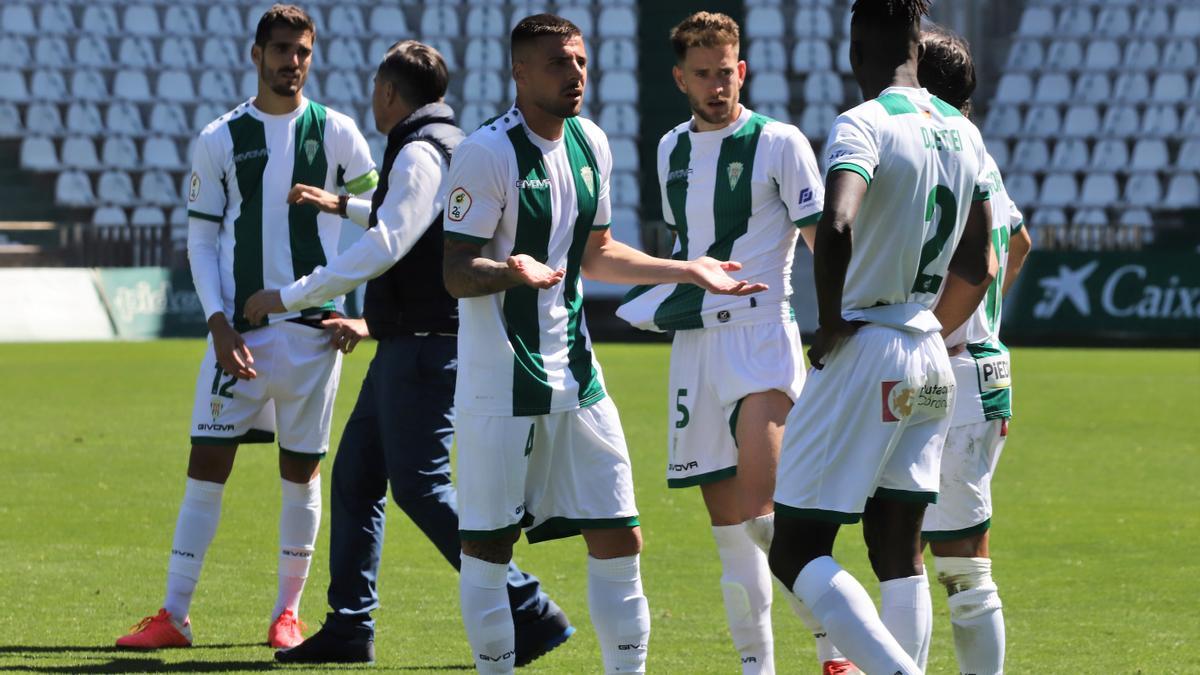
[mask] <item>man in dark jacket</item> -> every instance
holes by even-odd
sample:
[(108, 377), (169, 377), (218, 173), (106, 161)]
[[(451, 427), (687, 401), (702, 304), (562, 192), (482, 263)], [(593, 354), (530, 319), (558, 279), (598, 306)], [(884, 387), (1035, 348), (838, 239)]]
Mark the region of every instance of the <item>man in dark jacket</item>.
[[(283, 289), (259, 291), (246, 302), (245, 315), (252, 324), (283, 308), (317, 307), (367, 281), (363, 320), (332, 318), (323, 322), (337, 347), (348, 354), (368, 334), (380, 342), (341, 440), (333, 468), (329, 603), (332, 609), (323, 628), (297, 647), (275, 653), (283, 662), (349, 662), (374, 660), (372, 610), (379, 606), (376, 582), (382, 549), (388, 481), (396, 502), (456, 569), (460, 567), (456, 494), (451, 481), (450, 458), (457, 351), (458, 304), (442, 287), (442, 214), (450, 156), (465, 134), (455, 125), (452, 109), (442, 102), (449, 78), (444, 59), (435, 49), (413, 40), (391, 46), (376, 72), (372, 105), (377, 129), (388, 136), (379, 183), (371, 201), (336, 195), (312, 186), (294, 185), (288, 201), (342, 215), (367, 228), (362, 238), (337, 257)], [(574, 630), (563, 612), (541, 591), (538, 580), (509, 564), (508, 594), (517, 626), (516, 662), (522, 666), (564, 642)]]

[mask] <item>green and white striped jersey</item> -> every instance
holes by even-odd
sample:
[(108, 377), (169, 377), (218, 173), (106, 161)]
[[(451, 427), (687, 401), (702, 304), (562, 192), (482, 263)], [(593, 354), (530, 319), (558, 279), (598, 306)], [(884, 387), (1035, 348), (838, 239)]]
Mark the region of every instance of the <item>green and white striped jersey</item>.
[(987, 200), (984, 144), (978, 130), (961, 112), (922, 89), (890, 86), (875, 99), (863, 103), (837, 117), (827, 144), (828, 171), (854, 171), (870, 184), (852, 226), (853, 249), (844, 284), (842, 316), (917, 332), (934, 332), (942, 328), (931, 311), (939, 295), (952, 256), (963, 233), (972, 200)]
[(711, 294), (694, 284), (668, 284), (635, 287), (626, 297), (617, 315), (637, 327), (657, 331), (691, 329), (718, 325), (792, 321), (790, 276), (799, 226), (815, 225), (823, 206), (824, 188), (810, 144), (797, 128), (742, 108), (737, 121), (721, 130), (694, 132), (691, 119), (665, 134), (658, 146), (658, 171), (665, 222), (677, 234), (673, 259), (686, 260), (706, 255), (717, 259), (739, 261), (744, 267), (735, 277), (768, 284), (769, 291), (745, 297)]
[[(220, 280), (219, 298), (209, 298), (206, 289), (196, 286), (207, 316), (222, 310), (239, 331), (251, 329), (242, 315), (245, 301), (258, 289), (287, 287), (336, 255), (342, 220), (337, 215), (323, 214), (311, 205), (290, 205), (286, 199), (291, 186), (298, 183), (316, 186), (335, 193), (343, 187), (353, 195), (372, 192), (378, 179), (367, 143), (351, 118), (305, 98), (294, 112), (282, 115), (265, 114), (248, 100), (203, 128), (195, 145), (188, 197), (188, 215), (195, 227), (204, 227), (203, 220), (217, 224), (218, 274), (208, 276)], [(333, 301), (324, 307), (270, 315), (270, 323), (335, 308)], [(209, 263), (192, 257), (193, 267)], [(204, 277), (206, 271), (193, 270), (195, 277)]]
[(1009, 254), (1009, 239), (1024, 227), (1022, 214), (1006, 191), (997, 165), (989, 153), (985, 158), (985, 173), (988, 177), (993, 218), (992, 243), (1000, 268), (984, 299), (971, 317), (945, 340), (948, 346), (965, 345), (965, 350), (951, 358), (958, 386), (953, 417), (954, 426), (1011, 416), (1011, 373), (1009, 353), (999, 338), (1003, 298), (1002, 291)]
[(523, 285), (490, 295), (459, 299), (460, 318), (456, 407), (475, 414), (502, 416), (531, 416), (572, 410), (597, 403), (606, 395), (582, 312), (581, 260), (591, 232), (610, 226), (609, 184), (612, 160), (606, 135), (591, 121), (577, 117), (566, 119), (562, 137), (553, 141), (539, 137), (528, 128), (516, 106), (469, 135), (452, 155), (444, 228), (446, 238), (479, 243), (483, 256), (500, 262), (515, 254), (526, 254), (553, 268), (566, 268), (564, 280), (544, 291)]

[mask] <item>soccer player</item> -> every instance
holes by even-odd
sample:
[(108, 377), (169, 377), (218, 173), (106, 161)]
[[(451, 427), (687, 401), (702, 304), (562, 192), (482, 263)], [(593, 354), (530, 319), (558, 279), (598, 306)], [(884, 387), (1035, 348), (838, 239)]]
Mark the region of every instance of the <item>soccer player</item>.
[(240, 444), (272, 442), (278, 426), (282, 496), (278, 597), (271, 615), (268, 643), (277, 647), (291, 647), (303, 640), (297, 611), (316, 540), (321, 508), (319, 462), (327, 450), (341, 355), (329, 342), (319, 322), (336, 308), (332, 302), (311, 310), (273, 313), (265, 326), (254, 326), (244, 316), (245, 301), (259, 288), (284, 286), (325, 264), (335, 253), (341, 222), (309, 205), (287, 204), (288, 189), (297, 181), (361, 194), (372, 190), (378, 180), (367, 144), (350, 118), (306, 98), (303, 93), (316, 34), (314, 23), (300, 7), (275, 4), (260, 18), (250, 56), (259, 74), (257, 95), (205, 127), (196, 142), (189, 192), (189, 254), (194, 282), (211, 332), (196, 384), (187, 482), (171, 549), (164, 607), (117, 641), (119, 647), (143, 649), (191, 646), (189, 609), (206, 552), (217, 529), (223, 490)]
[[(290, 199), (297, 203), (311, 203), (327, 213), (344, 213), (367, 230), (363, 237), (326, 265), (280, 289), (258, 291), (245, 304), (251, 321), (269, 313), (319, 306), (368, 280), (363, 319), (329, 319), (335, 345), (348, 353), (368, 334), (379, 343), (333, 462), (329, 601), (332, 609), (321, 629), (297, 647), (277, 652), (276, 659), (286, 662), (369, 662), (374, 660), (374, 623), (370, 612), (380, 605), (376, 586), (381, 558), (389, 481), (395, 501), (455, 568), (459, 567), (458, 515), (450, 471), (458, 304), (445, 290), (441, 279), (443, 232), (441, 225), (450, 157), (465, 135), (454, 123), (454, 111), (442, 101), (450, 77), (443, 57), (433, 47), (410, 40), (392, 45), (377, 68), (372, 99), (376, 128), (389, 139), (373, 200), (347, 198), (310, 185), (294, 185)], [(508, 592), (517, 628), (517, 664), (527, 663), (566, 640), (573, 630), (563, 612), (540, 590), (538, 580), (509, 565)]]
[[(1011, 407), (1010, 354), (999, 338), (1002, 302), (1032, 246), (1020, 212), (1005, 191), (998, 167), (990, 154), (985, 157), (985, 173), (991, 178), (992, 240), (1000, 272), (989, 287), (986, 296), (964, 324), (946, 337), (957, 387), (951, 425), (943, 448), (939, 500), (925, 511), (922, 537), (933, 551), (937, 578), (947, 591), (955, 649), (960, 672), (993, 675), (1003, 671), (1005, 635), (1000, 596), (992, 578), (989, 551), (989, 531), (992, 512), (991, 480), (1007, 436)], [(972, 56), (964, 40), (950, 33), (938, 30), (923, 33), (919, 78), (922, 86), (969, 117), (976, 82)], [(953, 302), (950, 286), (942, 301)]]
[[(664, 135), (658, 146), (658, 171), (665, 222), (677, 234), (674, 258), (683, 260), (696, 253), (743, 262), (742, 277), (769, 284), (770, 292), (747, 297), (713, 295), (692, 284), (672, 284), (634, 288), (617, 314), (640, 328), (676, 331), (672, 347), (668, 397), (668, 487), (700, 486), (722, 566), (721, 586), (730, 631), (745, 673), (774, 673), (771, 615), (772, 585), (766, 555), (773, 528), (773, 492), (784, 422), (803, 385), (805, 373), (799, 332), (789, 302), (793, 256), (800, 230), (809, 244), (823, 203), (823, 185), (809, 141), (797, 128), (755, 113), (738, 102), (748, 65), (739, 59), (739, 25), (726, 15), (698, 11), (673, 28), (670, 38), (677, 60), (673, 73), (678, 89), (686, 95), (693, 116)], [(836, 654), (821, 653), (822, 660), (836, 660)]]
[[(858, 0), (852, 7), (850, 61), (866, 102), (840, 115), (829, 135), (825, 208), (817, 226), (814, 266), (820, 325), (808, 356), (815, 369), (787, 420), (775, 496), (777, 523), (769, 559), (773, 573), (811, 609), (836, 645), (861, 669), (870, 673), (919, 673), (926, 658), (932, 617), (928, 584), (921, 561), (920, 529), (925, 506), (937, 498), (939, 459), (954, 400), (954, 379), (940, 330), (957, 328), (977, 306), (995, 275), (983, 145), (978, 130), (955, 108), (919, 88), (917, 73), (921, 17), (928, 12), (928, 0)], [(840, 525), (861, 520), (873, 570), (881, 583), (881, 615), (862, 586), (831, 557)], [(961, 277), (968, 306), (953, 305), (936, 318), (932, 309), (948, 275)]]
[(644, 672), (650, 620), (639, 571), (640, 536), (629, 458), (616, 408), (606, 394), (582, 312), (581, 272), (601, 281), (626, 284), (691, 282), (714, 292), (746, 294), (767, 290), (765, 284), (735, 281), (726, 274), (740, 265), (703, 256), (692, 262), (656, 259), (613, 240), (609, 232), (611, 154), (605, 134), (592, 122), (578, 117), (587, 81), (587, 55), (580, 29), (562, 17), (542, 13), (522, 19), (512, 31), (511, 52), (516, 104), (468, 137), (452, 158), (445, 222), (444, 280), (451, 295), (460, 298), (459, 365), (456, 398), (457, 469), (462, 557), (460, 584), (462, 617), (478, 671), (501, 674), (513, 670), (513, 622), (504, 588), (506, 569), (522, 527), (531, 543), (582, 534), (588, 548), (588, 601), (607, 673)]

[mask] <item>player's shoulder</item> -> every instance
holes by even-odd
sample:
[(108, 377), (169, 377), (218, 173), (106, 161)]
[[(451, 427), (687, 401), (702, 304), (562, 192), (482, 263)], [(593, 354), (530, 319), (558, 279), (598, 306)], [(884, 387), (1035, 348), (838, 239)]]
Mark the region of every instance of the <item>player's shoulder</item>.
[(674, 148), (679, 141), (680, 137), (684, 136), (688, 133), (692, 123), (691, 117), (672, 128), (667, 131), (660, 139), (658, 145), (659, 152), (669, 151)]
[(474, 131), (469, 131), (456, 152), (461, 152), (463, 148), (484, 148), (493, 152), (502, 148), (511, 146), (509, 135), (510, 131), (521, 124), (519, 114), (511, 108), (504, 112), (483, 122)]
[(224, 136), (228, 136), (226, 129), (230, 123), (250, 114), (251, 102), (247, 100), (213, 120), (203, 127), (198, 135), (199, 141), (208, 143), (212, 142)]
[(807, 139), (798, 127), (792, 124), (785, 122), (754, 112), (751, 119), (761, 125), (760, 142), (781, 143), (791, 141), (804, 140), (807, 144)]

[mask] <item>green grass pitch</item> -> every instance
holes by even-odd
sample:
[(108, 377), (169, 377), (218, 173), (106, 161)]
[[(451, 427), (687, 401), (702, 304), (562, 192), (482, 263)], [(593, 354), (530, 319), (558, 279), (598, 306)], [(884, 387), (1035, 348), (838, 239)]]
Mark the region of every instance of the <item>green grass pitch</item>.
[[(255, 671), (276, 668), (263, 642), (275, 593), (278, 492), (275, 452), (267, 446), (245, 447), (227, 489), (221, 526), (209, 555), (193, 608), (196, 648), (143, 654), (111, 650), (112, 640), (161, 604), (169, 544), (183, 487), (192, 387), (204, 343), (197, 340), (146, 343), (0, 346), (0, 657), (0, 670), (35, 672)], [(1009, 673), (1200, 673), (1200, 608), (1196, 587), (1200, 561), (1200, 351), (1132, 351), (1017, 349), (1014, 355), (1017, 416), (998, 472), (993, 550), (1008, 626)], [(719, 567), (698, 490), (668, 491), (664, 486), (667, 346), (600, 344), (597, 349), (633, 455), (646, 544), (642, 567), (653, 618), (649, 671), (671, 673), (738, 673), (739, 665), (728, 639), (718, 583)], [(471, 661), (459, 618), (456, 577), (414, 527), (392, 507), (381, 581), (376, 672), (469, 670)], [(527, 670), (550, 673), (599, 673), (599, 656), (587, 613), (583, 543), (576, 539), (517, 548), (517, 561), (538, 576), (580, 630), (568, 643)], [(777, 664), (780, 673), (815, 673), (811, 639), (781, 601), (775, 609)], [(301, 613), (314, 628), (326, 610), (328, 513)], [(346, 360), (334, 427), (335, 445), (373, 350), (368, 343)], [(943, 592), (934, 584), (936, 623), (930, 673), (956, 673)], [(837, 555), (869, 589), (874, 589), (857, 528), (845, 528)]]

